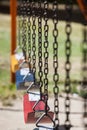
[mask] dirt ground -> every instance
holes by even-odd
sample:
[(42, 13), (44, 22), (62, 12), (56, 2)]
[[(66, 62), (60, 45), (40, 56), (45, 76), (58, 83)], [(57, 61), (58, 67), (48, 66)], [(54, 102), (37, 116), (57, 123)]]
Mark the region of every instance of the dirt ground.
[[(23, 101), (19, 99), (18, 99), (14, 101), (14, 106), (10, 107), (3, 107), (0, 103), (0, 130), (37, 130), (35, 124), (26, 124), (24, 123), (23, 114)], [(70, 129), (72, 130), (85, 130), (83, 126), (83, 120), (82, 116), (83, 108), (83, 104), (82, 99), (80, 99), (79, 97), (75, 97), (77, 98), (71, 99), (71, 112), (72, 114), (70, 116), (71, 124), (75, 126)], [(64, 98), (60, 97), (59, 100), (59, 109), (60, 113), (59, 115), (60, 125), (63, 125), (65, 120), (65, 114), (63, 113), (64, 111)], [(51, 110), (53, 110), (53, 98), (49, 98), (49, 105)], [(39, 130), (46, 130), (48, 129), (43, 129), (39, 128)], [(50, 127), (53, 124), (49, 124)]]

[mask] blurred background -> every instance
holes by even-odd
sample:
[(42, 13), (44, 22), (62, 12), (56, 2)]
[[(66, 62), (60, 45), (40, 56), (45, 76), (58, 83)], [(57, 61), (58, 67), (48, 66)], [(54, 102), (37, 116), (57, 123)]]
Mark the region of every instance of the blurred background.
[[(10, 70), (11, 64), (10, 66), (11, 48), (11, 23), (10, 6), (10, 0), (0, 0), (0, 87), (0, 99), (5, 98), (5, 99), (9, 98), (9, 95), (15, 97), (16, 93), (17, 95), (17, 90), (15, 93), (16, 88), (14, 84), (12, 83), (11, 78), (11, 74)], [(72, 43), (72, 55), (71, 60), (72, 64), (71, 77), (72, 81), (76, 80), (80, 80), (81, 78), (81, 66), (82, 54), (81, 45), (83, 38), (83, 25), (81, 24), (85, 23), (84, 17), (83, 16), (78, 6), (76, 1), (74, 1), (73, 13), (72, 20), (72, 33), (71, 37)], [(59, 29), (60, 31), (59, 36), (59, 40), (58, 38), (60, 44), (59, 45), (59, 63), (60, 83), (64, 83), (65, 74), (64, 71), (64, 67), (65, 51), (64, 47), (65, 47), (63, 43), (64, 43), (66, 36), (64, 30), (65, 32), (65, 22), (63, 22), (65, 19), (64, 8), (63, 3), (64, 5), (64, 1), (62, 1), (59, 3), (63, 6), (59, 6), (60, 10), (59, 11), (60, 15), (59, 20), (60, 18), (59, 25)], [(77, 87), (74, 85), (75, 92), (76, 90), (77, 92)], [(52, 26), (52, 22), (49, 22), (49, 26)], [(48, 49), (50, 49), (52, 53), (52, 46)], [(10, 90), (8, 89), (12, 89), (12, 93), (10, 93)], [(52, 82), (50, 81), (51, 82), (50, 84), (52, 85)], [(52, 91), (52, 89), (48, 91)], [(63, 13), (63, 15), (60, 14)], [(51, 38), (50, 41), (52, 40)], [(61, 87), (60, 90), (61, 92)], [(5, 91), (6, 88), (6, 93)], [(50, 31), (52, 31), (51, 29)], [(11, 95), (9, 94), (13, 94)]]
[[(23, 117), (22, 110), (23, 110), (22, 106), (22, 102), (23, 94), (26, 92), (24, 91), (17, 91), (16, 89), (15, 82), (14, 84), (11, 80), (11, 23), (10, 4), (10, 0), (0, 0), (0, 107), (1, 113), (6, 115), (7, 116), (12, 116), (11, 112), (10, 114), (5, 112), (8, 111), (10, 112), (11, 110), (16, 111), (14, 110), (21, 112), (21, 114), (19, 113), (13, 114), (14, 118), (14, 122), (15, 122), (18, 114), (19, 114), (20, 118), (18, 122), (16, 127), (12, 129), (12, 127), (11, 123), (13, 124), (15, 124), (11, 122), (9, 125), (9, 128), (6, 130), (27, 130), (29, 126), (25, 126), (23, 122)], [(76, 1), (74, 1), (74, 7), (72, 21), (71, 27), (72, 25), (72, 32), (71, 36), (72, 46), (71, 65), (72, 63), (71, 76), (71, 80), (72, 82), (71, 87), (72, 87), (71, 91), (71, 95), (75, 98), (81, 99), (80, 100), (78, 105), (78, 107), (80, 103), (82, 109), (82, 98), (84, 94), (84, 93), (80, 91), (80, 86), (77, 81), (80, 81), (82, 78), (82, 47), (81, 49), (83, 38), (83, 30), (84, 26), (82, 25), (86, 22), (84, 18), (84, 17), (81, 12)], [(59, 89), (59, 93), (60, 97), (63, 96), (64, 96), (64, 90), (65, 72), (65, 68), (64, 66), (66, 58), (65, 55), (65, 50), (64, 41), (66, 40), (65, 27), (66, 24), (64, 20), (65, 20), (64, 8), (64, 1), (62, 0), (61, 3), (60, 7), (59, 5), (60, 10), (59, 12), (60, 14), (63, 13), (63, 15), (60, 15), (60, 20), (58, 24), (59, 28), (59, 40), (58, 38), (59, 46)], [(50, 80), (49, 82), (50, 88), (49, 87), (49, 92), (53, 97), (53, 81), (52, 83), (53, 77), (53, 70), (52, 70), (50, 71), (49, 72), (49, 76)], [(52, 64), (51, 60), (52, 54), (51, 55), (52, 50), (52, 46), (51, 44), (49, 49), (50, 51), (49, 62), (50, 60), (50, 66), (52, 69)], [(50, 20), (49, 23), (50, 28), (49, 33), (50, 31), (51, 33), (53, 28), (52, 24), (52, 20)], [(4, 123), (1, 123), (1, 130), (5, 130), (4, 125)], [(3, 122), (5, 118), (3, 118), (3, 114), (0, 119), (0, 122)], [(49, 40), (51, 43), (52, 41), (51, 36), (52, 34), (50, 33)], [(34, 128), (33, 127), (29, 129), (31, 130)], [(9, 108), (9, 110), (6, 109)], [(76, 122), (76, 120), (73, 121)], [(82, 120), (78, 121), (81, 122), (81, 121)], [(22, 122), (22, 126), (21, 124)]]

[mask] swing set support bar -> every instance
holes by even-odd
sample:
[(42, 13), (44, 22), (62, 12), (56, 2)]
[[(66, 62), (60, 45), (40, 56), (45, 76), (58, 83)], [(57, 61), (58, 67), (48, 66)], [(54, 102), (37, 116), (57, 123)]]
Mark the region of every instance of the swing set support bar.
[[(16, 49), (16, 20), (17, 6), (17, 0), (10, 0), (10, 7), (11, 21), (11, 55), (14, 54), (14, 50)], [(15, 73), (12, 72), (12, 70), (10, 70), (11, 78), (11, 83), (15, 83)]]

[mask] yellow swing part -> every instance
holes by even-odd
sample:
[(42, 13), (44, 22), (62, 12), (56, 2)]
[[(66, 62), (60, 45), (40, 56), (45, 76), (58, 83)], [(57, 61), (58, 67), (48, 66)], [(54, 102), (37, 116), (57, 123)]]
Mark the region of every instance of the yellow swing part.
[(11, 69), (14, 74), (19, 68), (19, 64), (18, 61), (15, 56), (15, 55), (14, 53), (11, 57)]
[(12, 55), (11, 56), (11, 69), (14, 74), (19, 68), (19, 65), (23, 62), (24, 58), (22, 53), (17, 53), (19, 54), (16, 53)]

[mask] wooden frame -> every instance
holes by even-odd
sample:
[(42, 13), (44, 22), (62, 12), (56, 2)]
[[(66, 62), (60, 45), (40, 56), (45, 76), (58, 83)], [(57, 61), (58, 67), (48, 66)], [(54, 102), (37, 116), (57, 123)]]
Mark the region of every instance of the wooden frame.
[[(11, 55), (14, 54), (14, 50), (16, 49), (16, 20), (17, 6), (17, 0), (10, 0), (10, 7), (11, 21)], [(15, 83), (15, 73), (12, 72), (12, 69), (10, 73), (11, 73), (11, 83)]]
[(87, 20), (87, 2), (84, 1), (86, 0), (77, 0), (77, 1), (82, 12), (86, 20)]

